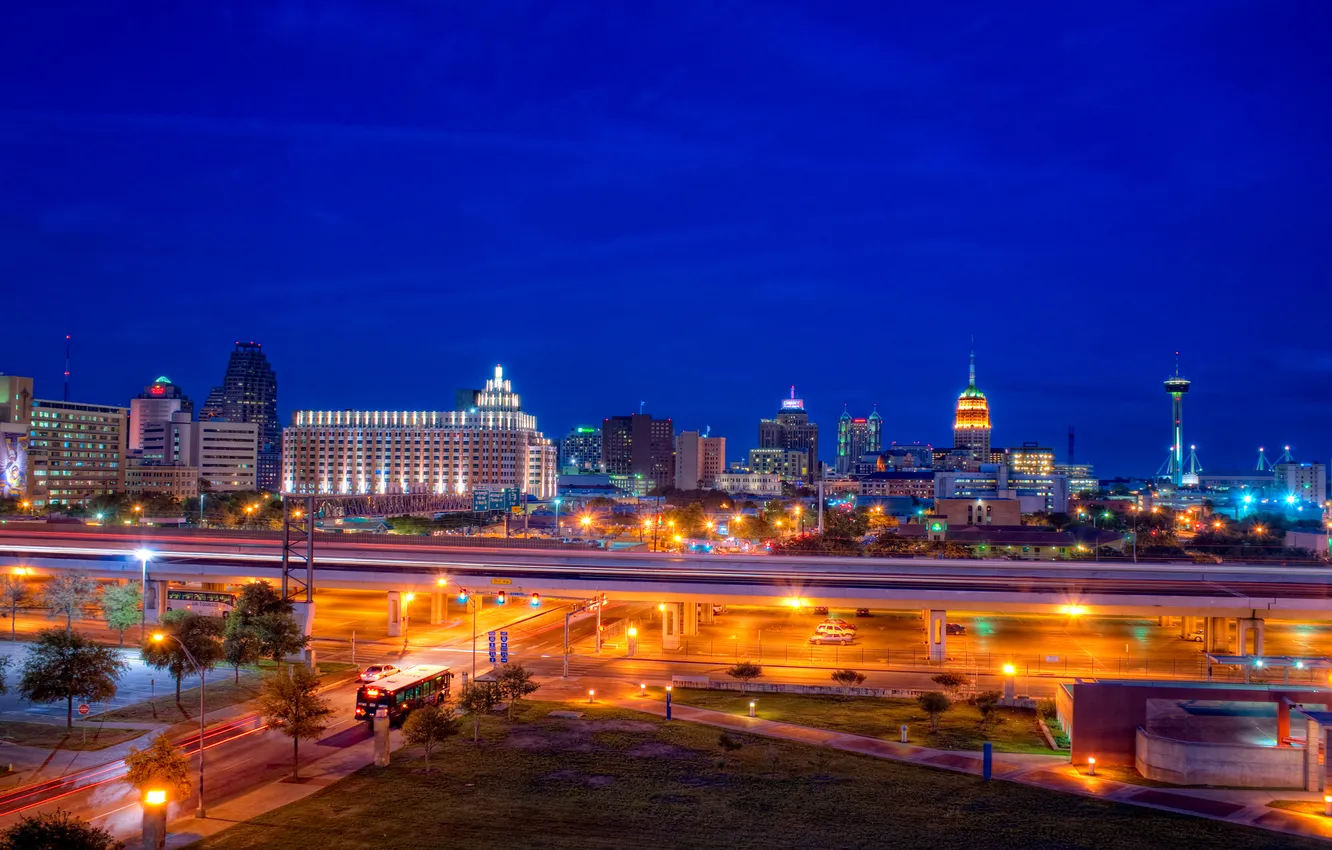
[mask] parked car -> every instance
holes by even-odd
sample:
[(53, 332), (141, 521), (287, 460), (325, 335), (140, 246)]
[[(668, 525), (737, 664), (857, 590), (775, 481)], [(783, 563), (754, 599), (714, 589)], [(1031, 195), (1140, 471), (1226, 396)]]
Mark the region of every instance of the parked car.
[(825, 618), (822, 622), (822, 624), (829, 625), (834, 625), (854, 632), (857, 628), (857, 626), (843, 619), (837, 618)]
[(825, 606), (820, 606), (813, 608), (813, 613), (820, 615), (826, 615), (829, 613), (829, 609)]
[(808, 643), (812, 644), (831, 645), (847, 645), (853, 642), (855, 636), (847, 632), (841, 632), (839, 633), (822, 633), (813, 635), (808, 639)]
[(372, 682), (390, 676), (399, 671), (399, 668), (390, 664), (383, 664), (379, 665), (371, 665), (361, 671), (359, 678), (360, 682)]
[(843, 635), (855, 637), (855, 631), (836, 624), (820, 623), (815, 628), (815, 633), (822, 635)]
[(947, 635), (966, 635), (966, 627), (957, 623), (947, 623), (945, 629)]
[(727, 606), (723, 604), (713, 604), (712, 609), (713, 614), (716, 615), (727, 614)]
[(856, 617), (869, 617), (873, 616), (868, 608), (857, 608), (855, 614)]
[(1205, 630), (1199, 629), (1190, 634), (1186, 639), (1186, 640), (1194, 642), (1203, 642), (1205, 639)]

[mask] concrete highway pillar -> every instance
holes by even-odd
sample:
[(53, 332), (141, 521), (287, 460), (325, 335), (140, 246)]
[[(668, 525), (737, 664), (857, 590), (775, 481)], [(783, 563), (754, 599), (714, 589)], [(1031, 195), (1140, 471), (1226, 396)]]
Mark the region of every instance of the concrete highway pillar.
[(1277, 747), (1289, 747), (1290, 729), (1290, 712), (1291, 704), (1283, 698), (1278, 701), (1277, 728), (1276, 739), (1277, 737)]
[(1221, 617), (1208, 617), (1210, 625), (1209, 632), (1206, 636), (1206, 644), (1208, 651), (1228, 655), (1231, 651), (1230, 622), (1229, 618)]
[(1167, 627), (1167, 615), (1158, 615), (1158, 627)]
[(1237, 655), (1249, 655), (1249, 636), (1253, 635), (1253, 656), (1260, 656), (1264, 655), (1264, 621), (1260, 618), (1238, 618), (1237, 623)]
[(941, 662), (946, 658), (946, 611), (934, 609), (928, 611), (927, 630), (927, 643), (929, 650), (930, 661)]
[(708, 625), (712, 625), (715, 621), (713, 609), (714, 602), (710, 601), (698, 603), (699, 616), (698, 619), (699, 624)]
[(150, 598), (145, 604), (149, 607), (145, 607), (146, 621), (152, 623), (156, 623), (161, 614), (167, 610), (167, 593), (169, 581), (148, 581), (148, 589)]
[(1332, 727), (1322, 728), (1322, 733), (1316, 741), (1311, 743), (1312, 747), (1317, 748), (1321, 744), (1322, 757), (1317, 773), (1319, 780), (1319, 790), (1326, 794), (1329, 787), (1327, 774), (1329, 761), (1328, 754), (1332, 752)]
[(442, 624), (446, 620), (447, 600), (447, 594), (443, 593), (431, 593), (430, 624), (435, 625)]
[(387, 637), (399, 637), (402, 633), (402, 622), (401, 595), (399, 591), (387, 591)]
[(1320, 746), (1322, 735), (1319, 723), (1310, 717), (1306, 722), (1305, 780), (1305, 790), (1311, 792), (1322, 792), (1322, 774), (1319, 761)]
[(662, 634), (662, 650), (678, 650), (681, 646), (681, 616), (682, 612), (680, 603), (665, 603), (664, 607), (661, 612)]
[(697, 636), (698, 632), (699, 618), (699, 604), (691, 601), (680, 604), (679, 607), (681, 615), (681, 634), (685, 637)]

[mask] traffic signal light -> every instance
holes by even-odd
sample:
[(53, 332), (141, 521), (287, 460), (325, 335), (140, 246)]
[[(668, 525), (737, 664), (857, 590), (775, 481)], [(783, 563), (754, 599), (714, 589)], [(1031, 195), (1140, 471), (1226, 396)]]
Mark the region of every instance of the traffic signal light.
[(533, 607), (539, 607), (541, 602), (539, 593), (533, 593), (531, 596), (530, 605)]
[(502, 605), (506, 603), (506, 593), (503, 591), (499, 591), (497, 595), (497, 604)]
[(459, 603), (466, 603), (468, 600), (468, 594), (465, 590), (461, 590), (458, 594), (458, 599)]

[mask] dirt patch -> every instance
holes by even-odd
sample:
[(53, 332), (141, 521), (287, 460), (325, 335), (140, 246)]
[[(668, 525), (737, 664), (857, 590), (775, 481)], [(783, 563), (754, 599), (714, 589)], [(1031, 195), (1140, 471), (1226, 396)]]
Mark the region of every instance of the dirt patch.
[(696, 751), (672, 744), (653, 742), (644, 742), (633, 747), (626, 751), (626, 755), (634, 757), (651, 758), (690, 758), (696, 755)]
[(613, 777), (601, 775), (592, 775), (584, 774), (574, 770), (564, 769), (548, 774), (545, 778), (549, 780), (577, 784), (595, 788), (608, 786), (615, 781)]
[(653, 733), (657, 731), (657, 725), (651, 722), (627, 720), (602, 720), (600, 721), (590, 721), (584, 724), (584, 728), (593, 732), (616, 732)]
[(595, 748), (584, 730), (558, 729), (524, 729), (511, 732), (504, 742), (504, 746), (535, 751), (552, 752), (592, 752)]

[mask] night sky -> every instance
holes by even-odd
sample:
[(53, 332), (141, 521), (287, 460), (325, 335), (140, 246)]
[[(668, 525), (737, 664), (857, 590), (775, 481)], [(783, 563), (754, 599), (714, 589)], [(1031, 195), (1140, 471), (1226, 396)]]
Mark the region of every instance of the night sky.
[(1077, 425), (1078, 457), (1106, 475), (1153, 473), (1169, 446), (1166, 378), (1178, 349), (1193, 385), (1184, 430), (1210, 470), (1252, 468), (1258, 444), (1292, 443), (1300, 460), (1332, 454), (1332, 351), (1326, 334), (1332, 261), (1332, 4), (1317, 2), (862, 4), (760, 0), (697, 3), (311, 2), (278, 3), (10, 3), (0, 45), (0, 312), (8, 321), (0, 371), (36, 377), (38, 397), (60, 398), (64, 333), (74, 334), (73, 398), (118, 405), (163, 373), (202, 403), (236, 339), (261, 341), (279, 374), (282, 416), (295, 408), (450, 409), (455, 387), (478, 386), (500, 361), (547, 435), (638, 408), (728, 437), (728, 457), (739, 459), (792, 383), (830, 435), (844, 402), (859, 416), (878, 403), (886, 439), (950, 445), (952, 404), (966, 382), (968, 339), (975, 334), (980, 386), (992, 400), (995, 446), (1033, 440), (1065, 452), (1068, 425)]

